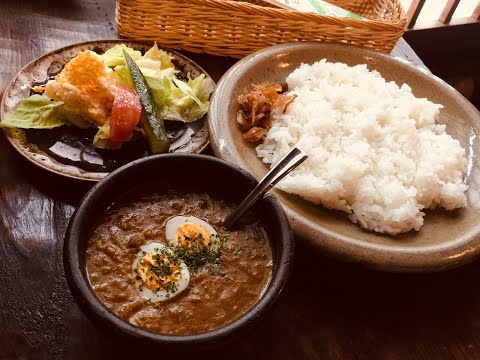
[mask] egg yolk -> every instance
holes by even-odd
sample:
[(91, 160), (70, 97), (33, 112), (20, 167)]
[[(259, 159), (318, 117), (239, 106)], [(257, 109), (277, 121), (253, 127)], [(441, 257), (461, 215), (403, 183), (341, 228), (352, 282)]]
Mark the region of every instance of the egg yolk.
[(194, 223), (185, 223), (178, 226), (175, 233), (175, 237), (177, 241), (177, 246), (185, 247), (190, 249), (193, 248), (197, 248), (206, 246), (208, 247), (211, 241), (209, 232), (202, 226), (198, 224)]
[(152, 291), (158, 291), (162, 289), (173, 291), (175, 291), (175, 283), (181, 277), (180, 264), (171, 258), (163, 254), (157, 253), (148, 253), (138, 262), (137, 274), (141, 279), (144, 285)]

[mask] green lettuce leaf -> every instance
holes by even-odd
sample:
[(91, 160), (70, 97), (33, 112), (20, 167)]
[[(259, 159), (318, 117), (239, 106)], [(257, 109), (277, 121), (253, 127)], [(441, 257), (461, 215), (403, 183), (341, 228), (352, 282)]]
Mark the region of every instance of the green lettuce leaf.
[(150, 87), (154, 102), (157, 108), (160, 112), (159, 116), (167, 120), (166, 115), (170, 101), (170, 99), (174, 85), (171, 76), (156, 77), (154, 76), (145, 76), (148, 86)]
[(117, 82), (125, 85), (131, 88), (135, 88), (133, 81), (131, 77), (130, 72), (127, 66), (125, 65), (119, 65), (121, 66), (116, 66), (114, 70), (114, 78)]
[[(179, 71), (175, 69), (171, 56), (164, 51), (158, 48), (156, 42), (153, 47), (146, 52), (143, 56), (139, 56), (140, 52), (136, 53), (136, 57), (132, 57), (145, 77), (152, 79), (160, 79), (167, 75), (172, 75)], [(134, 88), (134, 84), (122, 53), (121, 54), (121, 61), (117, 61), (114, 70), (114, 74), (115, 80), (130, 87)], [(124, 46), (125, 49), (129, 49), (131, 51), (126, 51), (130, 54), (134, 50)]]
[(50, 101), (48, 98), (41, 95), (35, 94), (26, 99), (22, 100), (17, 109), (13, 112), (5, 116), (0, 123), (0, 127), (31, 129), (50, 129), (61, 126), (66, 124), (63, 113), (63, 102), (59, 101)]
[[(121, 147), (123, 143), (119, 143), (111, 142), (109, 138), (110, 134), (110, 125), (109, 121), (98, 128), (98, 130), (93, 140), (93, 145), (98, 148), (105, 149), (117, 149)], [(144, 138), (141, 128), (135, 128), (129, 141), (137, 141)]]
[[(188, 74), (188, 82), (186, 83), (173, 77), (172, 78), (173, 86), (169, 89), (170, 93), (164, 100), (163, 106), (161, 106), (162, 114), (166, 120), (177, 120), (185, 122), (193, 122), (203, 117), (208, 112), (209, 98), (212, 88), (211, 80), (206, 78), (204, 74), (202, 74), (193, 80)], [(152, 92), (155, 94), (158, 90), (152, 87)], [(155, 101), (158, 96), (154, 95)]]
[[(155, 63), (159, 63), (157, 67), (163, 70), (168, 68), (175, 69), (175, 67), (172, 61), (173, 57), (166, 52), (158, 48), (157, 44), (155, 43), (152, 48), (147, 51), (142, 57), (139, 61), (135, 61), (140, 68), (143, 67), (147, 67), (152, 68), (151, 66)], [(147, 65), (150, 64), (150, 66)]]
[(98, 128), (98, 130), (95, 136), (93, 141), (93, 145), (98, 148), (107, 149), (109, 149), (109, 147), (110, 123), (108, 122)]
[[(179, 70), (176, 70), (172, 61), (173, 57), (164, 51), (158, 48), (157, 43), (142, 56), (133, 57), (145, 78), (151, 90), (155, 104), (160, 112), (159, 116), (166, 120), (172, 120), (186, 122), (192, 122), (202, 118), (208, 110), (209, 101), (209, 97), (212, 90), (212, 82), (203, 74), (192, 80), (189, 74), (187, 83), (177, 79), (175, 75)], [(114, 70), (114, 76), (117, 81), (130, 87), (134, 88), (134, 84), (128, 68), (122, 55), (121, 61), (117, 61)]]
[(124, 65), (125, 60), (124, 59), (123, 50), (125, 50), (135, 61), (139, 60), (142, 56), (140, 51), (135, 50), (123, 44), (119, 44), (121, 45), (116, 45), (110, 49), (105, 52), (104, 54), (100, 55), (100, 57), (105, 65), (109, 67), (113, 67), (121, 65)]
[(61, 115), (65, 121), (79, 128), (85, 129), (91, 126), (91, 122), (83, 116), (66, 111), (62, 105), (61, 111)]

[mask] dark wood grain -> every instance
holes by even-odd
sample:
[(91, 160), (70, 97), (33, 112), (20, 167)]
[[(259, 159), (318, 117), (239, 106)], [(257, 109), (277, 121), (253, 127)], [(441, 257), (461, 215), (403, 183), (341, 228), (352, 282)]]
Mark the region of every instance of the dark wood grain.
[[(206, 353), (186, 355), (197, 358), (254, 359), (480, 359), (480, 268), (478, 262), (444, 273), (417, 275), (401, 275), (378, 272), (327, 258), (298, 241), (294, 268), (289, 282), (277, 304), (254, 330), (224, 347)], [(168, 355), (137, 346), (97, 328), (85, 318), (72, 299), (65, 282), (62, 264), (63, 237), (70, 217), (79, 201), (91, 185), (58, 177), (33, 166), (13, 151), (2, 136), (0, 144), (0, 359), (100, 359), (137, 358), (147, 356), (164, 357)], [(46, 52), (65, 45), (85, 40), (117, 37), (114, 21), (114, 0), (22, 1), (2, 0), (0, 4), (0, 88), (2, 92), (9, 80), (25, 63)], [(235, 60), (188, 53), (217, 80), (233, 64)], [(419, 66), (424, 65), (402, 39), (393, 52)]]

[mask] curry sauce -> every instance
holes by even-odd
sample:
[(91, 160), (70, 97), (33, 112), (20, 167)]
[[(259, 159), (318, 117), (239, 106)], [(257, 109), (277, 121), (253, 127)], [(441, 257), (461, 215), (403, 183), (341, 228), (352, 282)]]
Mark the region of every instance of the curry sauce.
[[(265, 232), (253, 214), (246, 217), (236, 229), (228, 231), (220, 227), (226, 216), (233, 211), (234, 205), (204, 193), (168, 191), (162, 194), (150, 195), (134, 199), (125, 199), (111, 208), (92, 232), (86, 255), (86, 268), (92, 288), (101, 301), (118, 316), (132, 324), (150, 331), (165, 334), (192, 334), (216, 329), (233, 321), (245, 313), (258, 301), (269, 282), (272, 272), (272, 248)], [(205, 220), (216, 229), (221, 240), (219, 256), (214, 260), (198, 268), (190, 269), (191, 276), (188, 288), (180, 294), (169, 300), (160, 302), (152, 302), (145, 298), (132, 280), (132, 265), (140, 247), (153, 242), (169, 245), (165, 233), (165, 223), (171, 218), (178, 215), (195, 216)]]

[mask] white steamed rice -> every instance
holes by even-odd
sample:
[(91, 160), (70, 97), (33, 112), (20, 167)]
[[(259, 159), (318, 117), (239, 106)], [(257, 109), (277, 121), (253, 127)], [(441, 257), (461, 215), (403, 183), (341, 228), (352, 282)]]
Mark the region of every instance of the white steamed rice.
[(386, 82), (377, 71), (368, 71), (366, 65), (348, 66), (342, 63), (332, 63), (322, 60), (312, 65), (303, 64), (289, 75), (286, 80), (290, 94), (296, 94), (296, 99), (288, 107), (286, 113), (274, 115), (274, 122), (263, 143), (256, 148), (257, 154), (266, 164), (275, 164), (293, 147), (297, 145), (309, 155), (307, 160), (279, 183), (278, 187), (287, 192), (297, 194), (313, 203), (348, 212), (351, 220), (366, 229), (393, 234), (404, 232), (414, 229), (418, 231), (423, 224), (424, 208), (442, 207), (448, 210), (465, 206), (466, 202), (465, 192), (467, 188), (462, 178), (467, 166), (464, 150), (457, 140), (446, 134), (444, 125), (434, 123), (442, 106), (423, 99), (415, 98), (407, 84), (398, 87), (394, 82)]

